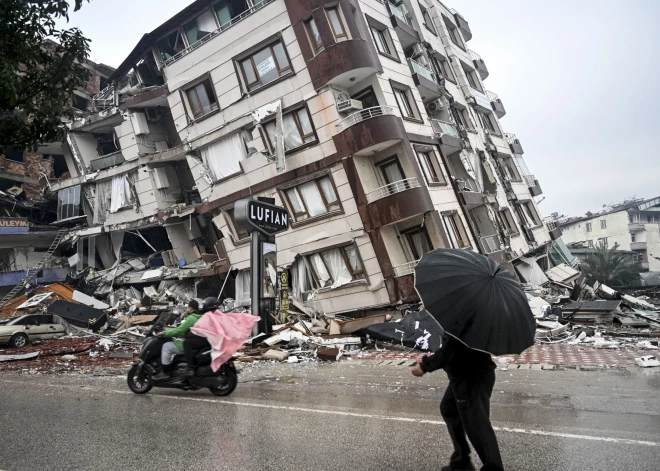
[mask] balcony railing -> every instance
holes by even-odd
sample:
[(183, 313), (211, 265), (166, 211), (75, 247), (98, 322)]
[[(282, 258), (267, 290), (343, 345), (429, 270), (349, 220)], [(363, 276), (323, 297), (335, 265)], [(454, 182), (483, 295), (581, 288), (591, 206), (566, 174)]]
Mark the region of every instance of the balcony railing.
[(433, 82), (437, 82), (434, 73), (429, 69), (425, 66), (411, 59), (408, 59), (409, 65), (411, 69), (412, 73), (414, 73), (422, 76)]
[(370, 203), (394, 194), (415, 188), (419, 188), (421, 186), (417, 178), (408, 178), (381, 187), (367, 194), (366, 196), (368, 203)]
[(634, 222), (628, 224), (628, 230), (632, 232), (637, 232), (644, 231), (645, 229), (645, 224), (640, 222)]
[(414, 269), (419, 260), (418, 260), (411, 262), (401, 265), (394, 267), (395, 277), (400, 277), (414, 273)]
[(388, 6), (392, 15), (400, 19), (410, 26), (412, 26), (412, 25), (406, 14), (399, 8), (391, 3), (388, 2)]
[(523, 177), (528, 187), (532, 187), (537, 185), (535, 176), (533, 175), (523, 175)]
[(339, 132), (343, 132), (346, 129), (360, 122), (376, 117), (386, 115), (396, 115), (392, 106), (377, 106), (375, 107), (367, 108), (349, 115), (348, 117), (340, 121), (337, 125)]
[(486, 94), (488, 98), (491, 102), (495, 101), (499, 99), (499, 96), (496, 94), (492, 92), (487, 90), (486, 93)]
[(473, 61), (482, 60), (481, 56), (479, 54), (472, 50), (469, 50), (470, 55)]
[(478, 90), (471, 87), (471, 93), (475, 100), (477, 105), (488, 110), (491, 110), (491, 101), (486, 94)]
[(433, 130), (435, 134), (442, 135), (446, 134), (458, 138), (460, 138), (459, 132), (454, 124), (435, 119), (430, 119), (431, 125)]
[(508, 133), (504, 133), (504, 137), (507, 141), (509, 144), (513, 144), (517, 139), (516, 135), (514, 134)]
[(487, 236), (480, 237), (480, 239), (482, 248), (485, 254), (489, 254), (503, 250), (502, 249), (502, 245), (497, 235), (491, 235)]
[(92, 102), (95, 109), (104, 109), (113, 107), (115, 104), (115, 87), (112, 83), (92, 97)]
[(238, 23), (274, 0), (262, 0), (253, 6), (230, 20), (224, 24), (220, 25), (220, 27), (206, 36), (192, 44), (178, 53), (166, 60), (164, 60), (164, 65), (166, 66), (171, 64), (212, 39), (230, 27)]

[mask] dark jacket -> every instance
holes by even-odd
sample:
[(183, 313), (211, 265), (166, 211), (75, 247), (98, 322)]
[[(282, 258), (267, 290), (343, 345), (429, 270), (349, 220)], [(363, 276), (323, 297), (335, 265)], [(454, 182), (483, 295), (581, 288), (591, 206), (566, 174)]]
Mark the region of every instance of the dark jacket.
[(445, 336), (441, 348), (433, 354), (429, 356), (424, 356), (421, 363), (421, 367), (424, 372), (431, 372), (443, 368), (450, 377), (461, 377), (477, 375), (489, 370), (493, 370), (495, 366), (490, 354), (468, 348), (465, 344), (450, 336)]

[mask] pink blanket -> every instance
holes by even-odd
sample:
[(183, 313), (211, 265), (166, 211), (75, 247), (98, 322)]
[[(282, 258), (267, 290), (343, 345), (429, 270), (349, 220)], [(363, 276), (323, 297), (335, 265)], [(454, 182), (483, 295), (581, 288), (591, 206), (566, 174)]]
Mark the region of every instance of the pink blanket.
[(253, 326), (261, 318), (249, 314), (239, 313), (224, 313), (219, 310), (206, 312), (195, 324), (191, 329), (191, 332), (196, 335), (207, 339), (211, 345), (212, 349), (212, 362), (211, 367), (214, 372), (218, 370), (243, 344), (251, 334)]

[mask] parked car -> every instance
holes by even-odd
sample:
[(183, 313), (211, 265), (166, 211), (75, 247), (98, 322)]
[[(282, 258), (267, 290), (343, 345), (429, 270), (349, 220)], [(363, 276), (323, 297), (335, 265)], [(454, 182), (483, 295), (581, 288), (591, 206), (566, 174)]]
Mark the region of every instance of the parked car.
[(0, 320), (0, 344), (4, 344), (8, 343), (11, 347), (22, 347), (36, 340), (43, 340), (59, 338), (66, 334), (64, 326), (54, 322), (52, 315), (30, 314), (8, 319)]

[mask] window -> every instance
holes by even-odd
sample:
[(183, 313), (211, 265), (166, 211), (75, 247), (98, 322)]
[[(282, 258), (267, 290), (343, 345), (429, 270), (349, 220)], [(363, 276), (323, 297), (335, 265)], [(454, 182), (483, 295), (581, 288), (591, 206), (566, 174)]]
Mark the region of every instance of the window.
[(633, 223), (634, 221), (633, 216), (631, 215), (629, 215), (628, 220), (629, 218), (629, 223)]
[(334, 37), (337, 42), (342, 41), (348, 39), (348, 36), (342, 20), (341, 14), (338, 6), (325, 9), (326, 14), (332, 30)]
[(408, 95), (406, 90), (397, 89), (393, 89), (396, 100), (400, 110), (404, 118), (416, 118), (409, 100)]
[(516, 225), (511, 213), (507, 207), (506, 209), (496, 212), (497, 219), (504, 232), (508, 235), (516, 234), (519, 232)]
[(499, 134), (499, 133), (497, 129), (493, 123), (490, 115), (491, 114), (478, 111), (477, 113), (479, 117), (484, 128), (491, 133), (495, 134)]
[(218, 29), (218, 26), (212, 11), (210, 9), (204, 11), (198, 16), (184, 25), (183, 28), (187, 38), (189, 45), (192, 45)]
[(361, 101), (363, 105), (363, 109), (379, 106), (379, 103), (377, 98), (372, 87), (370, 86), (354, 95), (350, 98)]
[(336, 288), (351, 282), (366, 279), (366, 274), (356, 248), (354, 245), (350, 245), (324, 251), (307, 256), (306, 259), (310, 268), (313, 280), (317, 288), (322, 288), (329, 287)]
[(473, 128), (467, 110), (462, 108), (457, 108), (453, 107), (452, 110), (453, 115), (458, 125), (467, 130), (472, 130)]
[[(246, 2), (237, 2), (234, 0), (222, 0), (214, 5), (214, 9), (220, 25), (223, 29), (229, 27), (232, 19), (240, 15), (249, 9), (250, 5)], [(254, 7), (258, 6), (260, 2), (258, 1), (254, 1)]]
[(380, 169), (382, 173), (384, 180), (387, 185), (404, 180), (404, 173), (402, 169), (397, 156), (392, 157), (384, 160), (376, 164)]
[(457, 46), (462, 49), (465, 50), (464, 46), (457, 28), (448, 18), (443, 15), (443, 20), (448, 30), (451, 41)]
[(602, 229), (606, 229), (607, 227), (607, 225), (606, 220), (600, 220), (600, 228)]
[[(304, 107), (283, 115), (283, 134), (285, 151), (290, 151), (307, 144), (313, 143), (317, 141), (313, 126), (306, 107)], [(264, 125), (269, 146), (271, 150), (275, 149), (276, 135), (276, 125), (274, 120)]]
[(606, 237), (604, 238), (600, 238), (599, 237), (598, 242), (601, 247), (606, 248), (608, 247), (608, 238)]
[(185, 47), (184, 41), (182, 36), (178, 30), (172, 32), (163, 38), (157, 41), (156, 45), (158, 49), (163, 60), (167, 61), (173, 57), (178, 53), (184, 50), (186, 46)]
[(297, 222), (302, 221), (342, 209), (332, 182), (327, 175), (321, 178), (306, 182), (284, 191), (289, 206), (293, 214), (293, 219)]
[(592, 223), (586, 223), (586, 228), (587, 232), (592, 232)]
[(470, 87), (479, 91), (483, 92), (483, 90), (480, 82), (475, 71), (464, 64), (461, 65), (465, 74)]
[(435, 70), (436, 74), (443, 77), (448, 80), (455, 82), (455, 79), (452, 68), (447, 59), (442, 57), (434, 56), (430, 59)]
[(24, 151), (22, 150), (16, 149), (10, 146), (5, 146), (4, 151), (5, 159), (16, 162), (24, 162)]
[(418, 159), (423, 173), (427, 183), (432, 184), (445, 183), (441, 173), (437, 171), (435, 164), (436, 160), (434, 153), (431, 151), (427, 151), (425, 152), (417, 152)]
[(458, 214), (456, 213), (443, 216), (443, 223), (452, 248), (464, 248), (468, 246), (463, 225)]
[(527, 225), (531, 227), (540, 225), (541, 223), (540, 219), (531, 201), (527, 201), (522, 203), (521, 204), (522, 210), (525, 217), (527, 221)]
[(417, 228), (403, 232), (404, 233), (415, 261), (421, 259), (422, 255), (432, 250), (433, 246), (428, 233), (425, 228)]
[(427, 9), (421, 4), (419, 4), (422, 13), (424, 26), (433, 34), (437, 36), (437, 33), (431, 17)]
[(213, 87), (209, 79), (205, 79), (200, 83), (185, 91), (186, 92), (191, 111), (195, 119), (199, 118), (219, 109), (217, 101)]
[(227, 217), (225, 218), (227, 223), (230, 227), (233, 227), (237, 240), (242, 240), (246, 239), (250, 237), (250, 235), (247, 230), (238, 227), (235, 221), (234, 212), (234, 207), (225, 211)]
[(85, 111), (86, 111), (88, 107), (89, 100), (86, 98), (78, 95), (74, 93), (72, 107), (78, 110)]
[(632, 233), (631, 234), (631, 242), (634, 242), (632, 243), (636, 242), (636, 234)]
[(373, 36), (376, 47), (379, 53), (388, 56), (392, 56), (392, 54), (388, 39), (388, 34), (387, 30), (382, 30), (372, 26), (370, 28)]
[(260, 50), (249, 57), (240, 61), (240, 67), (242, 71), (245, 84), (248, 91), (253, 91), (275, 80), (292, 72), (283, 44), (279, 41)]
[(647, 217), (647, 222), (649, 223), (653, 223), (653, 216), (649, 215)]
[(592, 248), (594, 247), (593, 240), (587, 240), (587, 244), (588, 248)]
[(522, 181), (520, 175), (513, 159), (509, 156), (503, 156), (502, 161), (502, 168), (504, 172), (506, 177), (511, 181), (519, 182)]
[(324, 50), (324, 46), (323, 46), (321, 37), (318, 30), (314, 19), (312, 18), (305, 23), (307, 31), (314, 53), (316, 54)]
[(58, 193), (57, 220), (60, 221), (78, 217), (80, 216), (80, 207), (81, 185), (76, 186), (61, 190)]

